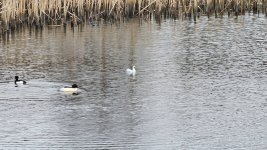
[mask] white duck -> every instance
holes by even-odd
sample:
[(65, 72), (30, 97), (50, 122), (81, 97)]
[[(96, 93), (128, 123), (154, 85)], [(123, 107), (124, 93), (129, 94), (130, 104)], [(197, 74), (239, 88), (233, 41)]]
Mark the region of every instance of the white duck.
[(126, 74), (129, 75), (135, 76), (136, 73), (135, 66), (133, 66), (132, 69), (126, 69)]

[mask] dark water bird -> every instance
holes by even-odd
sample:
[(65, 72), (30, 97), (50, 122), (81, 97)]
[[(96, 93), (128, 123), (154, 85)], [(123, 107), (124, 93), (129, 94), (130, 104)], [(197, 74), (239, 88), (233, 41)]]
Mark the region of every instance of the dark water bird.
[(17, 76), (15, 76), (15, 82), (14, 80), (15, 85), (21, 84), (25, 85), (26, 83), (27, 82), (23, 80), (19, 80), (19, 77)]

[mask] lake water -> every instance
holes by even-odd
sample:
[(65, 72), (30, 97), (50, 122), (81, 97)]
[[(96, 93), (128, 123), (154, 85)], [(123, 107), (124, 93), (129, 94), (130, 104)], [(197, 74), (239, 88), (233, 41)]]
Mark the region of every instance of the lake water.
[[(245, 15), (246, 16), (215, 18), (201, 17), (197, 22), (186, 20), (164, 20), (159, 24), (153, 21), (140, 23), (136, 20), (118, 24), (99, 24), (95, 26), (87, 25), (73, 30), (56, 27), (43, 28), (43, 32), (25, 29), (0, 40), (0, 149), (120, 149), (161, 150), (194, 149), (198, 150), (217, 149), (267, 149), (267, 18), (263, 16)], [(80, 92), (76, 95), (61, 92), (59, 88), (75, 83), (80, 87)], [(27, 81), (27, 85), (15, 87), (14, 82), (15, 74)], [(125, 70), (134, 65), (136, 66), (137, 73), (135, 77), (127, 76)]]

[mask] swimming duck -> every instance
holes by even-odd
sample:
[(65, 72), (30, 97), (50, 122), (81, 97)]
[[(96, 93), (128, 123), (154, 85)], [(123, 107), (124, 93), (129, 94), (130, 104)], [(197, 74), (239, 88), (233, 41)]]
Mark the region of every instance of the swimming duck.
[(61, 91), (68, 92), (77, 92), (78, 91), (78, 87), (77, 84), (73, 84), (72, 86), (66, 86), (62, 88), (61, 87)]
[(27, 81), (22, 80), (19, 80), (19, 77), (17, 76), (15, 76), (15, 81), (13, 82), (17, 85), (18, 84), (24, 84), (25, 86), (26, 82)]
[(136, 73), (135, 66), (133, 66), (132, 69), (127, 69), (126, 72), (127, 75), (131, 75), (135, 76)]

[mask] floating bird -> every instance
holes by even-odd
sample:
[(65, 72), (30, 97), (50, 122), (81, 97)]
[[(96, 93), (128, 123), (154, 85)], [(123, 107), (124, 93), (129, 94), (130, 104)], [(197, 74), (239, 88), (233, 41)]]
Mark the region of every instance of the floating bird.
[(135, 66), (133, 66), (132, 69), (126, 69), (126, 74), (129, 75), (135, 76), (136, 73)]
[(15, 76), (15, 82), (14, 80), (15, 85), (21, 84), (25, 85), (26, 83), (27, 82), (23, 80), (19, 80), (19, 77), (17, 76)]
[(66, 86), (62, 88), (61, 87), (61, 91), (68, 92), (77, 92), (78, 91), (78, 87), (77, 84), (73, 84), (72, 86)]

